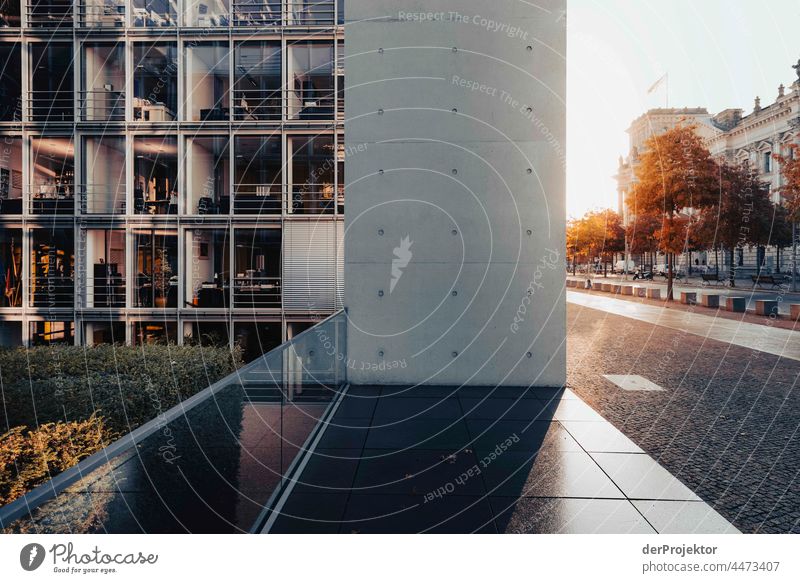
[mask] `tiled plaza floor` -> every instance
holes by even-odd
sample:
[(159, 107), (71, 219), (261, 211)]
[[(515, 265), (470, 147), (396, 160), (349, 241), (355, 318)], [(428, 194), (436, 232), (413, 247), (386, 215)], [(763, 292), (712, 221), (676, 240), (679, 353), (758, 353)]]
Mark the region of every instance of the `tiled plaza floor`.
[(351, 387), (322, 437), (269, 531), (275, 533), (338, 532), (342, 533), (495, 532), (536, 533), (542, 532), (597, 533), (728, 532), (736, 530), (663, 468), (570, 391), (502, 388), (455, 389), (440, 387), (425, 387), (408, 390), (392, 387)]

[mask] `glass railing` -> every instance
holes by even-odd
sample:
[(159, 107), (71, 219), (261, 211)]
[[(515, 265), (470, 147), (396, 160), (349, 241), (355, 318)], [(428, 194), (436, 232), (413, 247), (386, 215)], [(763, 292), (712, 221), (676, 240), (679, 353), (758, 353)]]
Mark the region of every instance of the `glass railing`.
[(216, 533), (258, 531), (284, 489), (298, 475), (302, 458), (323, 430), (346, 383), (346, 314), (338, 312), (142, 426), (0, 509), (0, 526), (6, 532), (43, 533), (168, 533), (177, 532)]

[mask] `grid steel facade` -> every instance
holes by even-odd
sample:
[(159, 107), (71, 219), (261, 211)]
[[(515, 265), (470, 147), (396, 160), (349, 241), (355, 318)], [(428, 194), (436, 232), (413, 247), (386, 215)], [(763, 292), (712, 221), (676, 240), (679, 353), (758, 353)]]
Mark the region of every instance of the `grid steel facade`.
[(84, 0), (72, 2), (4, 2), (0, 16), (0, 254), (3, 294), (0, 310), (0, 345), (30, 345), (60, 342), (90, 345), (101, 342), (195, 341), (243, 344), (248, 358), (257, 356), (337, 309), (341, 303), (341, 245), (344, 205), (343, 2), (338, 0), (233, 2)]

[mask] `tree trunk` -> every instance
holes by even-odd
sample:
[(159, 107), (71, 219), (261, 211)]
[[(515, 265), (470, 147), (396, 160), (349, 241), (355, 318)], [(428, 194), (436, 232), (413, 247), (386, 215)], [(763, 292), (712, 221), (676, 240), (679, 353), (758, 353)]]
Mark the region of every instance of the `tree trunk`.
[(719, 251), (717, 247), (716, 246), (714, 250), (715, 252), (715, 268), (717, 276), (718, 278), (719, 274)]
[(730, 254), (729, 277), (729, 282), (731, 287), (735, 287), (735, 267), (734, 263), (735, 259), (734, 257), (735, 253), (735, 248), (733, 245), (730, 250)]
[(673, 271), (674, 255), (673, 253), (667, 253), (668, 282), (667, 285), (667, 301), (673, 301), (674, 298), (673, 293), (673, 279), (674, 275)]

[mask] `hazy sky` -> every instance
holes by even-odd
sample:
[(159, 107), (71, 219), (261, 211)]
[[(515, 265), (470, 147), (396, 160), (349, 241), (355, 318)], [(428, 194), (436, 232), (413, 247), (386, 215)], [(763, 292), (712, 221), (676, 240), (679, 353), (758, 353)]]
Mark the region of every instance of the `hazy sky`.
[(759, 94), (763, 106), (775, 100), (781, 82), (788, 87), (797, 77), (791, 67), (800, 57), (800, 2), (796, 0), (568, 0), (568, 215), (577, 216), (592, 208), (616, 207), (616, 185), (611, 177), (616, 170), (618, 155), (627, 153), (628, 138), (625, 132), (631, 121), (649, 108), (665, 106), (665, 86), (650, 96), (646, 91), (663, 73), (669, 72), (669, 107), (706, 107), (712, 113), (734, 107), (752, 111), (754, 97)]

